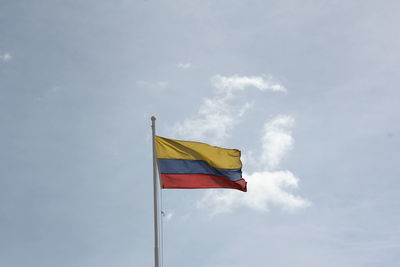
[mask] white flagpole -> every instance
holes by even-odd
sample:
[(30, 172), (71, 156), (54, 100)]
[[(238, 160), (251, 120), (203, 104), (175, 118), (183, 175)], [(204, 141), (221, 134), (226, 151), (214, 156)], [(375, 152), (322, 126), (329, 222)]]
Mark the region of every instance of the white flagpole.
[(152, 137), (153, 159), (153, 192), (154, 200), (153, 198), (154, 210), (154, 259), (155, 267), (160, 267), (159, 250), (159, 209), (158, 194), (159, 188), (157, 176), (157, 165), (156, 154), (155, 133), (155, 123), (156, 119), (153, 115), (151, 118), (152, 123), (151, 128), (152, 126)]

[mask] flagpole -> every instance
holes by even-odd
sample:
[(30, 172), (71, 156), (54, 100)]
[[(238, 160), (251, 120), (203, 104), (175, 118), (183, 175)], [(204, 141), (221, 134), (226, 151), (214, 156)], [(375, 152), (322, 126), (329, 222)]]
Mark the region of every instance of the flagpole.
[(158, 191), (159, 189), (157, 175), (157, 163), (156, 156), (155, 135), (155, 125), (156, 117), (152, 116), (151, 118), (152, 124), (151, 126), (152, 130), (152, 137), (153, 159), (153, 193), (154, 215), (154, 259), (155, 267), (160, 267), (159, 250), (159, 210)]

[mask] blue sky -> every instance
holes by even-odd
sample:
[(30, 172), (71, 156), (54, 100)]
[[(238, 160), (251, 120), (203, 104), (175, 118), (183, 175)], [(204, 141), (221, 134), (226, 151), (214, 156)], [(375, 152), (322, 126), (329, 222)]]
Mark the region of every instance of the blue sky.
[(64, 267), (149, 266), (153, 264), (151, 135), (150, 115), (157, 116), (157, 134), (168, 137), (200, 141), (242, 150), (248, 193), (225, 190), (163, 190), (164, 266), (278, 266), (345, 266), (396, 266), (400, 261), (400, 197), (398, 193), (400, 169), (398, 164), (400, 139), (399, 80), (400, 60), (399, 5), (397, 1), (201, 1), (47, 1), (22, 1), (1, 0), (0, 5), (0, 221), (0, 266)]

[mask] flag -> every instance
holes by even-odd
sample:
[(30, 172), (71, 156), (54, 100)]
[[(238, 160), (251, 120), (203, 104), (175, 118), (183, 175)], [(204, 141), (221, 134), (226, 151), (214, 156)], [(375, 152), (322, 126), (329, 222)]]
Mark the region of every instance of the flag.
[(240, 158), (241, 153), (240, 150), (222, 148), (198, 142), (175, 140), (162, 137), (156, 135), (156, 155), (157, 156), (162, 188), (228, 188), (240, 190), (245, 192), (247, 191), (246, 182), (242, 177), (242, 164)]

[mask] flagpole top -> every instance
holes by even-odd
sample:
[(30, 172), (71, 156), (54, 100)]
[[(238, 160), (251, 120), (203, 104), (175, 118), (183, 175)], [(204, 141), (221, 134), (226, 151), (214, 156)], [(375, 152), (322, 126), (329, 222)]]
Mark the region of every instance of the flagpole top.
[(155, 116), (151, 116), (151, 120), (154, 122), (156, 119), (156, 117)]

